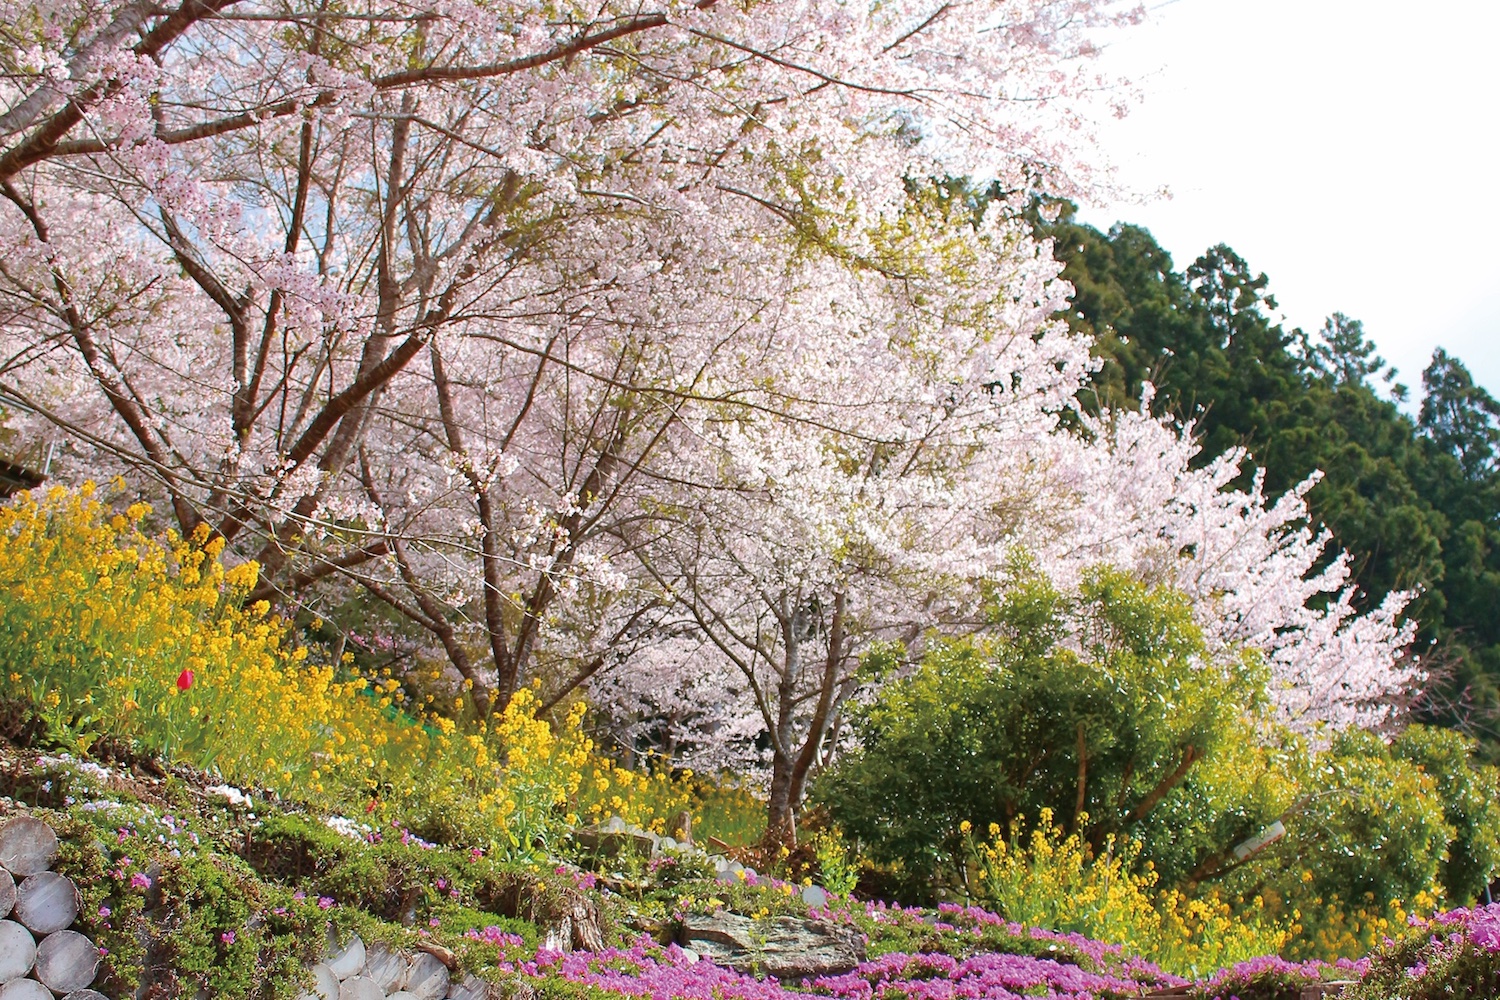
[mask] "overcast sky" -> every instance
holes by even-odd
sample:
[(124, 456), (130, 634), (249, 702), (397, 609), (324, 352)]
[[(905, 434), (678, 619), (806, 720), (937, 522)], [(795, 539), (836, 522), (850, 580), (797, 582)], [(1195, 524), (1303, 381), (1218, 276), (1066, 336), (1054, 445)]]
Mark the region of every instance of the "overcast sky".
[(1500, 0), (1428, 0), (1420, 4), (1359, 0), (1149, 0), (1150, 22), (1111, 39), (1101, 67), (1140, 82), (1146, 98), (1125, 120), (1105, 124), (1100, 138), (1122, 181), (1137, 192), (1169, 187), (1171, 199), (1088, 207), (1082, 218), (1103, 229), (1119, 218), (1148, 227), (1181, 269), (1213, 243), (1228, 243), (1256, 270), (1265, 272), (1287, 322), (1313, 332), (1336, 309), (1363, 321), (1368, 335), (1414, 391), (1435, 345), (1459, 356), (1488, 390), (1500, 396), (1500, 55)]

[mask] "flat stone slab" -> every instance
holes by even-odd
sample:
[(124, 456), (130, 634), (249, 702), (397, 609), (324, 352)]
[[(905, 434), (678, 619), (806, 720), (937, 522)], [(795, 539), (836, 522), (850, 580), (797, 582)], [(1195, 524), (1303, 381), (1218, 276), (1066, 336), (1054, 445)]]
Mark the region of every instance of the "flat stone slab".
[(823, 921), (781, 917), (757, 920), (722, 910), (710, 915), (690, 915), (682, 922), (679, 943), (715, 963), (743, 972), (770, 975), (782, 980), (795, 980), (850, 972), (865, 958), (863, 937), (852, 927)]

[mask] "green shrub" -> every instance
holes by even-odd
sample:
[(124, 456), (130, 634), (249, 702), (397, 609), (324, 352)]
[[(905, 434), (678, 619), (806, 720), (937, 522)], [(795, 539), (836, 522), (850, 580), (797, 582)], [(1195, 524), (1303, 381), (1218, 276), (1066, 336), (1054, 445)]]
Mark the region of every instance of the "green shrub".
[(995, 607), (991, 637), (940, 643), (912, 675), (889, 685), (852, 719), (861, 748), (837, 764), (815, 787), (814, 797), (872, 861), (884, 867), (903, 897), (914, 903), (961, 892), (962, 823), (1005, 828), (1046, 808), (1095, 851), (1112, 835), (1142, 841), (1142, 859), (1156, 861), (1167, 884), (1189, 873), (1204, 856), (1253, 832), (1277, 815), (1290, 796), (1278, 783), (1274, 762), (1260, 752), (1256, 729), (1264, 704), (1265, 673), (1255, 657), (1210, 655), (1185, 598), (1169, 589), (1148, 587), (1119, 572), (1104, 567), (1087, 574), (1076, 597), (1065, 596), (1044, 579), (1022, 572)]
[(1388, 935), (1400, 932), (1409, 911), (1431, 913), (1441, 899), (1438, 872), (1454, 830), (1444, 820), (1444, 806), (1431, 778), (1413, 764), (1396, 756), (1379, 736), (1359, 729), (1336, 734), (1328, 748), (1312, 757), (1291, 760), (1301, 793), (1284, 817), (1288, 835), (1221, 880), (1226, 891), (1239, 894), (1260, 893), (1272, 913), (1294, 919), (1299, 931), (1288, 952), (1289, 957), (1330, 959), (1362, 955)]
[(1500, 868), (1500, 769), (1476, 762), (1477, 742), (1453, 730), (1417, 725), (1406, 728), (1390, 746), (1393, 756), (1417, 765), (1432, 781), (1437, 799), (1442, 803), (1445, 821), (1453, 830), (1445, 858), (1440, 861), (1438, 878), (1450, 903), (1464, 906), (1478, 899)]

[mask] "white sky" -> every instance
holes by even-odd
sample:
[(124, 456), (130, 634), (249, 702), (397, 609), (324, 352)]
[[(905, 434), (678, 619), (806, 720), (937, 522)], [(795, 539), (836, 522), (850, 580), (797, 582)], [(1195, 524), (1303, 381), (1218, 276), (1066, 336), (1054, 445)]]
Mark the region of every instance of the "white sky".
[(1336, 309), (1364, 322), (1366, 333), (1416, 396), (1421, 373), (1436, 345), (1458, 356), (1493, 394), (1500, 391), (1500, 0), (1197, 0), (1146, 0), (1152, 11), (1148, 23), (1111, 38), (1100, 68), (1138, 81), (1146, 97), (1126, 119), (1102, 126), (1102, 146), (1127, 188), (1143, 193), (1167, 186), (1172, 199), (1086, 207), (1081, 218), (1103, 230), (1118, 219), (1146, 226), (1182, 269), (1213, 243), (1227, 243), (1257, 271), (1264, 271), (1288, 324), (1313, 332)]

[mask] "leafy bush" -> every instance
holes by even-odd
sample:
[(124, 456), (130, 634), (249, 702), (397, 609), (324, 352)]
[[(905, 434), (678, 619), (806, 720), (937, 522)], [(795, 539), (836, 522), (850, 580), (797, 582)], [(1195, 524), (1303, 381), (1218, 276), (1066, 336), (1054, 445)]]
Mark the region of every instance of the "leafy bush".
[[(852, 837), (875, 873), (864, 885), (912, 903), (972, 894), (993, 902), (1016, 919), (1066, 927), (1067, 912), (1088, 909), (1090, 865), (1107, 865), (1117, 892), (1128, 879), (1148, 880), (1135, 912), (1117, 898), (1104, 925), (1090, 924), (1088, 932), (1124, 942), (1176, 913), (1230, 912), (1262, 912), (1265, 928), (1288, 932), (1287, 957), (1329, 960), (1363, 954), (1400, 929), (1410, 913), (1431, 914), (1449, 893), (1462, 902), (1474, 898), (1500, 863), (1500, 791), (1495, 770), (1473, 763), (1473, 744), (1457, 734), (1413, 726), (1390, 742), (1362, 729), (1326, 734), (1328, 745), (1318, 753), (1263, 712), (1265, 675), (1253, 657), (1211, 656), (1179, 596), (1104, 568), (1091, 572), (1072, 598), (1022, 568), (994, 612), (992, 637), (938, 644), (911, 675), (888, 685), (853, 721), (861, 748), (838, 763), (814, 790), (833, 821)], [(1045, 817), (1026, 862), (1073, 842), (1075, 871), (990, 866), (988, 889), (976, 889), (959, 862), (963, 829), (1008, 829), (1013, 840), (1028, 833), (1024, 818)], [(1287, 834), (1264, 850), (1242, 858), (1235, 847), (1279, 818)], [(1236, 942), (1223, 953), (1223, 961), (1252, 956)], [(1007, 887), (994, 881), (1001, 874), (1021, 881)]]
[(1409, 912), (1432, 913), (1442, 900), (1440, 872), (1455, 831), (1445, 820), (1444, 796), (1433, 777), (1405, 758), (1378, 736), (1358, 729), (1336, 734), (1327, 748), (1298, 767), (1299, 798), (1286, 815), (1287, 837), (1223, 880), (1226, 891), (1259, 892), (1273, 915), (1294, 921), (1297, 933), (1287, 952), (1288, 957), (1329, 959), (1361, 955), (1404, 927)]
[(1414, 765), (1393, 755), (1390, 748), (1376, 734), (1353, 729), (1337, 734), (1329, 748), (1316, 759), (1312, 774), (1304, 781), (1303, 799), (1295, 809), (1295, 841), (1289, 844), (1313, 878), (1305, 884), (1320, 897), (1340, 895), (1347, 901), (1405, 900), (1435, 888), (1442, 861), (1453, 831), (1445, 822), (1443, 801), (1430, 778)]
[(1393, 757), (1417, 765), (1433, 783), (1433, 791), (1443, 807), (1445, 822), (1453, 829), (1445, 857), (1440, 860), (1438, 878), (1450, 902), (1464, 906), (1478, 899), (1500, 868), (1500, 769), (1476, 762), (1477, 742), (1449, 729), (1411, 725), (1390, 744)]
[(1202, 857), (1253, 832), (1276, 816), (1290, 798), (1269, 758), (1259, 753), (1256, 725), (1264, 699), (1265, 673), (1253, 656), (1212, 656), (1181, 594), (1149, 586), (1103, 567), (1087, 574), (1074, 599), (1023, 569), (994, 610), (994, 637), (938, 644), (912, 675), (888, 685), (870, 705), (854, 713), (859, 750), (847, 756), (820, 781), (813, 794), (872, 861), (887, 868), (901, 897), (917, 903), (958, 887), (962, 824), (1005, 827), (1049, 809), (1097, 853), (1111, 834), (1143, 841), (1143, 857), (1158, 862), (1169, 883), (1190, 873)]

